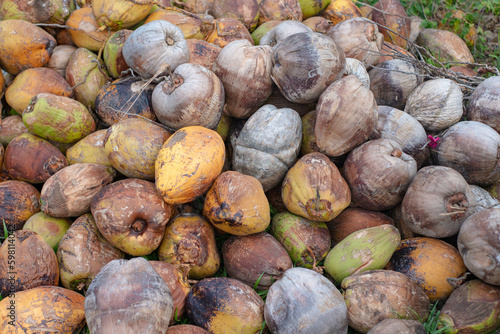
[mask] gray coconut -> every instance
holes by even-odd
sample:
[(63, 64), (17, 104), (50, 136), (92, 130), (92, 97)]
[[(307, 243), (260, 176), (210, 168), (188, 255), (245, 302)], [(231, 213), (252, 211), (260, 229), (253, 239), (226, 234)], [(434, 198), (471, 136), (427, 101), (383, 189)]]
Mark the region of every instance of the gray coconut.
[(287, 270), (282, 278), (274, 283), (269, 289), (264, 309), (264, 315), (267, 325), (272, 333), (279, 334), (299, 333), (306, 334), (348, 333), (347, 307), (341, 294), (334, 284), (322, 275), (310, 269), (296, 267)]
[(302, 124), (301, 119), (298, 113), (292, 109), (286, 108), (279, 109), (272, 105), (264, 105), (253, 114), (244, 125), (238, 136), (231, 136), (231, 144), (233, 149), (232, 164), (234, 170), (244, 174), (253, 176), (260, 181), (265, 191), (269, 190), (281, 182), (289, 168), (293, 165), (299, 154), (302, 136)]
[(133, 334), (137, 333), (150, 334), (164, 334), (168, 327), (173, 309), (173, 301), (171, 293), (166, 283), (162, 278), (144, 258), (138, 257), (130, 260), (119, 259), (111, 261), (99, 272), (90, 285), (85, 297), (85, 315), (88, 327), (91, 333), (114, 333)]

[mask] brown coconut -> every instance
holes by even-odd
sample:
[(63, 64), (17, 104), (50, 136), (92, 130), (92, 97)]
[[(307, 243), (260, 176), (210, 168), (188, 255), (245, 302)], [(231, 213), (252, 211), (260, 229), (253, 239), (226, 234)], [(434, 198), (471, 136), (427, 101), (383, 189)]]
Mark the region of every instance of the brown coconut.
[(381, 49), (383, 44), (384, 36), (380, 33), (377, 25), (372, 21), (362, 17), (354, 17), (340, 22), (334, 26), (327, 32), (327, 36), (331, 37), (334, 41), (344, 52), (346, 57), (350, 58), (354, 58), (363, 62), (366, 66), (375, 65), (379, 62)]
[(43, 185), (40, 198), (42, 211), (51, 216), (56, 217), (77, 217), (90, 211), (90, 207), (92, 199), (103, 187), (111, 183), (116, 174), (115, 169), (100, 164), (80, 163), (65, 167), (49, 178)]
[[(4, 298), (11, 294), (16, 294), (14, 292), (28, 290), (40, 286), (52, 285), (57, 286), (59, 283), (59, 269), (56, 256), (52, 248), (48, 245), (44, 239), (35, 232), (28, 230), (20, 230), (10, 233), (7, 239), (0, 248), (0, 295)], [(14, 265), (12, 261), (15, 261)]]
[(402, 217), (408, 228), (414, 232), (425, 236), (441, 238), (452, 236), (458, 233), (463, 222), (477, 210), (475, 198), (470, 189), (468, 184), (461, 174), (451, 168), (442, 166), (428, 166), (420, 169), (410, 185), (404, 197), (402, 204)]
[(327, 223), (327, 224), (331, 238), (331, 242), (332, 248), (350, 234), (362, 229), (373, 227), (385, 224), (389, 224), (394, 225), (394, 221), (392, 218), (381, 212), (368, 210), (361, 208), (349, 207), (343, 211), (335, 218)]
[(285, 249), (273, 236), (266, 232), (259, 233), (246, 236), (234, 236), (225, 241), (222, 250), (224, 265), (229, 277), (235, 278), (252, 287), (256, 286), (257, 288), (262, 290), (267, 289), (277, 280), (281, 278), (285, 271), (292, 268), (293, 264)]
[(413, 282), (405, 275), (401, 273), (389, 270), (370, 270), (347, 277), (342, 282), (343, 295), (347, 305), (349, 325), (354, 329), (362, 333), (366, 333), (377, 324), (385, 319), (396, 319), (400, 318), (404, 319), (425, 321), (429, 314), (429, 308), (430, 304), (429, 299), (422, 289)]
[[(324, 90), (319, 99), (316, 109), (316, 119), (315, 130), (316, 144), (323, 153), (330, 157), (337, 157), (350, 151), (367, 140), (373, 131), (376, 124), (378, 115), (377, 110), (377, 105), (373, 93), (367, 88), (362, 83), (355, 75), (349, 75), (331, 84), (328, 88)], [(356, 95), (356, 99), (351, 98)]]
[(354, 205), (370, 210), (382, 211), (392, 208), (401, 202), (408, 187), (417, 172), (417, 166), (416, 162), (413, 158), (402, 151), (402, 147), (395, 141), (388, 139), (375, 139), (361, 145), (350, 152), (343, 166), (343, 174), (351, 190), (352, 201)]

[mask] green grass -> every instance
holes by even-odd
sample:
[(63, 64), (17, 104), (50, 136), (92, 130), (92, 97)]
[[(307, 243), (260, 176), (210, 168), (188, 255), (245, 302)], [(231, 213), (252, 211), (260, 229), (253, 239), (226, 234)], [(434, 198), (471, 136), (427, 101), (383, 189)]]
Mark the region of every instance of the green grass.
[[(500, 48), (488, 45), (486, 32), (482, 28), (481, 24), (485, 15), (500, 16), (500, 0), (400, 0), (408, 16), (417, 16), (423, 19), (422, 28), (437, 28), (441, 23), (445, 28), (454, 32), (464, 40), (471, 29), (477, 29), (477, 39), (473, 42), (469, 42), (468, 46), (477, 63), (484, 63), (495, 67), (500, 68)], [(367, 4), (374, 5), (379, 0), (353, 0), (359, 5)], [(453, 14), (457, 9), (465, 13), (463, 18), (454, 17)], [(500, 30), (495, 37), (497, 43), (500, 44)]]

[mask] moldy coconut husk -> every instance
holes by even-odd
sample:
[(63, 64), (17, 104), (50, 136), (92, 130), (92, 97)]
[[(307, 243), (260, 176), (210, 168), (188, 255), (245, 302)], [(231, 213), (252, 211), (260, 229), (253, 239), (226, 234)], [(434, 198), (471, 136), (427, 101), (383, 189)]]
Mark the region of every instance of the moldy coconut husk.
[(205, 329), (210, 332), (231, 333), (254, 333), (261, 330), (264, 319), (264, 302), (258, 294), (252, 288), (240, 281), (232, 278), (224, 277), (213, 277), (204, 279), (195, 284), (188, 295), (187, 300), (187, 314), (192, 323)]

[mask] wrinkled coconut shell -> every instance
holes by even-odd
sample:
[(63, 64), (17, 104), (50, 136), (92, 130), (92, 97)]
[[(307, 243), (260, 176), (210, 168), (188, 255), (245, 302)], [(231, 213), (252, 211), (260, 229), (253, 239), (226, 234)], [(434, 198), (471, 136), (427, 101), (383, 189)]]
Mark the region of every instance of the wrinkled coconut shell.
[(35, 184), (43, 183), (51, 176), (69, 164), (60, 150), (46, 140), (38, 137), (30, 133), (26, 133), (16, 137), (10, 142), (5, 151), (4, 161), (7, 174), (12, 178), (17, 180), (29, 182)]
[(410, 95), (406, 103), (404, 111), (418, 120), (427, 131), (440, 131), (445, 129), (456, 123), (461, 119), (463, 112), (463, 94), (457, 83), (449, 79), (442, 78), (429, 80), (419, 85)]
[(252, 287), (256, 285), (257, 289), (266, 290), (275, 282), (282, 277), (284, 272), (293, 266), (291, 259), (281, 244), (271, 235), (265, 232), (245, 236), (234, 236), (225, 241), (222, 250), (224, 266), (227, 271), (229, 277), (235, 278)]
[(404, 110), (408, 98), (415, 88), (422, 82), (422, 78), (418, 75), (419, 73), (415, 66), (410, 63), (400, 59), (391, 59), (383, 62), (369, 71), (370, 83), (370, 89), (374, 95), (378, 105), (390, 106), (402, 110)]
[(159, 246), (162, 240), (166, 225), (170, 217), (172, 209), (170, 205), (164, 202), (157, 193), (152, 182), (139, 179), (128, 178), (105, 186), (92, 198), (91, 211), (97, 226), (102, 234), (112, 245), (133, 256), (140, 256), (149, 254)]
[(160, 260), (176, 265), (185, 265), (189, 268), (188, 276), (192, 279), (202, 279), (214, 275), (220, 267), (220, 258), (215, 241), (215, 235), (212, 226), (202, 216), (197, 214), (186, 213), (176, 215), (167, 226), (165, 230), (165, 235), (161, 244), (158, 249), (158, 256)]
[(155, 161), (166, 140), (170, 137), (171, 133), (156, 124), (140, 118), (131, 118), (112, 125), (108, 130), (106, 134), (104, 150), (113, 167), (118, 171), (124, 175), (133, 178), (139, 178), (151, 181), (155, 181)]
[(383, 34), (386, 41), (391, 42), (403, 48), (407, 48), (407, 40), (411, 33), (411, 22), (403, 6), (399, 0), (379, 0), (374, 6), (372, 13), (372, 20), (379, 24), (380, 32)]
[(480, 84), (476, 88), (470, 97), (467, 108), (466, 118), (468, 120), (481, 122), (487, 124), (498, 132), (500, 131), (500, 123), (498, 115), (500, 114), (500, 104), (499, 100), (500, 92), (500, 76), (494, 76), (487, 79)]
[(441, 136), (433, 153), (436, 163), (440, 165), (452, 168), (460, 173), (469, 184), (490, 185), (498, 181), (500, 177), (500, 166), (499, 162), (498, 149), (500, 145), (500, 134), (486, 124), (474, 121), (462, 121), (452, 126)]
[[(0, 295), (4, 298), (19, 291), (28, 290), (40, 286), (59, 285), (59, 270), (56, 256), (52, 248), (46, 243), (44, 239), (35, 232), (28, 230), (18, 230), (10, 234), (0, 248)], [(14, 250), (15, 254), (11, 254)], [(16, 262), (13, 265), (12, 261)], [(13, 261), (12, 257), (15, 257)]]
[[(353, 275), (343, 280), (342, 285), (343, 295), (347, 305), (348, 311), (349, 326), (362, 333), (366, 333), (377, 324), (385, 319), (391, 318), (395, 319), (399, 318), (413, 320), (425, 321), (429, 314), (430, 301), (424, 291), (413, 282), (406, 275), (390, 270), (371, 270), (362, 273)], [(373, 302), (367, 302), (368, 299)]]
[(394, 319), (385, 319), (369, 330), (367, 334), (426, 334), (426, 332), (423, 324), (416, 320)]
[(326, 223), (331, 237), (331, 243), (333, 247), (350, 234), (362, 229), (373, 227), (385, 224), (389, 224), (394, 225), (394, 220), (388, 216), (381, 212), (366, 210), (367, 209), (349, 207), (344, 210), (334, 219)]
[(42, 212), (54, 217), (77, 217), (90, 211), (90, 207), (92, 199), (103, 187), (111, 183), (116, 175), (116, 171), (112, 168), (99, 164), (80, 163), (72, 165), (64, 168), (49, 178), (44, 184), (42, 188), (40, 200)]
[(401, 233), (402, 239), (407, 239), (420, 236), (420, 235), (411, 231), (407, 225), (404, 221), (402, 215), (402, 202), (395, 207), (389, 211), (389, 213), (390, 217), (394, 220), (394, 224), (398, 229)]
[[(471, 52), (464, 41), (459, 36), (452, 32), (446, 30), (436, 29), (422, 29), (419, 34), (416, 40), (417, 44), (428, 49), (435, 58), (442, 62), (456, 62), (473, 63), (475, 62)], [(467, 66), (467, 64), (456, 64), (460, 66)]]
[(326, 36), (322, 34), (309, 32), (292, 35), (284, 39), (274, 47), (273, 58), (272, 79), (286, 98), (292, 102), (304, 104), (314, 102), (318, 99), (322, 92), (333, 82), (339, 79), (344, 74), (345, 61), (345, 57), (344, 53), (336, 43)]
[(418, 169), (427, 162), (430, 156), (427, 133), (421, 123), (415, 118), (401, 110), (387, 106), (378, 106), (378, 118), (376, 127), (370, 137), (372, 139), (378, 139), (382, 138), (394, 140), (400, 144), (403, 152), (413, 157), (417, 163)]
[(448, 299), (442, 309), (438, 320), (439, 322), (438, 328), (447, 326), (452, 331), (475, 334), (486, 333), (493, 333), (496, 329), (500, 328), (500, 287), (488, 284), (478, 279), (474, 279), (465, 283), (455, 290)]
[(172, 295), (173, 303), (173, 312), (170, 320), (170, 324), (176, 323), (176, 319), (182, 319), (185, 313), (185, 307), (187, 296), (191, 289), (191, 285), (188, 283), (187, 276), (187, 270), (181, 266), (177, 266), (163, 261), (149, 261), (150, 264), (166, 283)]
[[(79, 293), (55, 286), (41, 286), (26, 291), (18, 292), (11, 298), (4, 298), (0, 303), (1, 310), (9, 310), (0, 313), (0, 327), (3, 328), (5, 334), (32, 333), (77, 333), (85, 326), (85, 314), (84, 307), (85, 297)], [(14, 310), (12, 315), (12, 305), (15, 305)], [(14, 327), (10, 326), (14, 322)]]
[(318, 263), (326, 257), (330, 249), (330, 237), (327, 226), (324, 222), (315, 222), (293, 214), (288, 212), (281, 212), (274, 215), (271, 228), (272, 235), (278, 240), (288, 253), (295, 266), (309, 268), (315, 268)]
[(272, 333), (313, 333), (317, 334), (338, 333), (347, 333), (348, 328), (346, 304), (339, 291), (332, 282), (322, 275), (312, 270), (303, 268), (291, 268), (285, 272), (284, 276), (270, 287), (266, 299), (264, 314), (267, 325)]
[(463, 224), (458, 235), (457, 244), (458, 249), (463, 258), (466, 268), (478, 278), (489, 284), (500, 285), (500, 231), (498, 223), (500, 216), (500, 208), (492, 208), (487, 210), (483, 210), (469, 217)]
[(401, 202), (409, 185), (417, 172), (417, 163), (413, 158), (402, 151), (402, 147), (395, 141), (388, 139), (375, 139), (367, 142), (359, 146), (350, 152), (343, 166), (343, 175), (351, 191), (352, 201), (355, 205), (369, 210), (380, 211), (387, 210), (395, 206)]
[(0, 207), (0, 216), (2, 219), (2, 223), (5, 222), (6, 226), (9, 231), (20, 230), (28, 219), (34, 214), (40, 211), (40, 193), (34, 186), (26, 182), (11, 180), (0, 182), (0, 203), (3, 203)]
[(294, 166), (289, 169), (284, 179), (282, 187), (282, 196), (283, 202), (289, 211), (310, 220), (323, 222), (331, 220), (350, 204), (351, 200), (351, 193), (347, 183), (340, 173), (337, 167), (329, 160), (327, 156), (321, 153), (310, 153), (297, 161)]
[(218, 229), (234, 235), (247, 235), (262, 232), (268, 227), (271, 219), (270, 217), (269, 204), (261, 184), (257, 179), (251, 176), (242, 174), (236, 171), (228, 171), (223, 173), (217, 178), (205, 197), (203, 215)]
[(446, 300), (449, 296), (463, 281), (466, 268), (458, 250), (451, 245), (441, 240), (433, 238), (417, 237), (403, 240), (387, 265), (386, 269), (397, 271), (406, 275), (425, 291), (431, 303), (441, 300)]
[(264, 319), (264, 302), (258, 294), (250, 287), (238, 280), (226, 277), (205, 278), (193, 286), (187, 298), (187, 314), (192, 323), (203, 328), (212, 333), (254, 333), (261, 330)]
[(85, 292), (94, 278), (106, 264), (116, 259), (120, 259), (124, 258), (124, 253), (110, 244), (100, 233), (91, 214), (88, 213), (76, 219), (60, 241), (57, 253), (57, 257), (60, 270), (60, 281), (65, 288), (72, 290)]
[[(354, 75), (349, 75), (331, 84), (328, 88), (324, 90), (319, 99), (316, 109), (316, 119), (315, 130), (316, 144), (324, 154), (330, 157), (338, 157), (350, 151), (364, 142), (369, 138), (376, 124), (378, 115), (377, 110), (377, 105), (373, 93), (363, 85), (361, 81)], [(356, 99), (351, 98), (356, 95)]]
[(144, 258), (139, 257), (129, 260), (113, 260), (103, 267), (91, 283), (85, 297), (85, 318), (91, 333), (111, 333), (115, 332), (128, 333), (164, 333), (168, 326), (173, 310), (173, 300), (168, 286), (162, 278)]
[(477, 210), (474, 196), (470, 190), (466, 180), (456, 171), (448, 167), (440, 166), (428, 166), (420, 169), (410, 185), (404, 197), (402, 204), (402, 218), (410, 230), (421, 235), (431, 237), (442, 238), (452, 236), (458, 233), (463, 222)]

